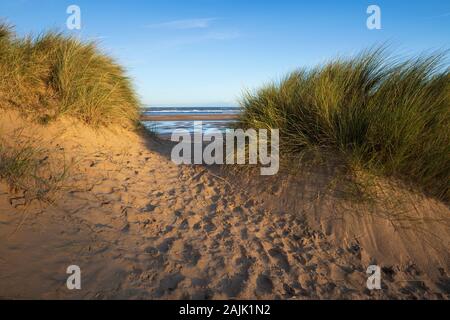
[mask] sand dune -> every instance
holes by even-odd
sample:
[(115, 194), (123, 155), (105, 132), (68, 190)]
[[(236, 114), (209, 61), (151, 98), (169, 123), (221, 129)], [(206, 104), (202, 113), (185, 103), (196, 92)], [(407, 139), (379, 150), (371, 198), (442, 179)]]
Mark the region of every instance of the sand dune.
[[(176, 166), (166, 156), (170, 146), (162, 142), (120, 129), (95, 131), (67, 120), (46, 127), (45, 131), (27, 124), (12, 113), (2, 117), (0, 129), (9, 134), (22, 125), (26, 134), (35, 135), (38, 131), (40, 144), (50, 149), (64, 149), (65, 160), (75, 159), (70, 180), (53, 206), (47, 206), (36, 202), (23, 206), (23, 195), (12, 193), (3, 183), (0, 187), (0, 298), (61, 298), (206, 299), (327, 299), (410, 298), (449, 299), (449, 233), (448, 224), (441, 224), (437, 230), (440, 240), (418, 234), (411, 238), (393, 228), (372, 226), (369, 217), (350, 221), (351, 226), (329, 222), (330, 210), (337, 207), (331, 198), (313, 204), (310, 194), (288, 180), (269, 190), (264, 179), (250, 186), (230, 173), (219, 173), (216, 168), (197, 166)], [(366, 269), (372, 257), (383, 266), (383, 291), (366, 290)], [(79, 265), (82, 271), (82, 290), (69, 291), (66, 287), (66, 267), (73, 264)], [(440, 203), (423, 202), (419, 212), (431, 216), (437, 207), (448, 223), (449, 209)], [(432, 241), (433, 250), (424, 245), (413, 252), (408, 251), (422, 240)], [(381, 243), (379, 236), (397, 243)], [(411, 245), (396, 245), (400, 241), (413, 241)], [(409, 258), (396, 260), (399, 251)], [(425, 252), (423, 256), (414, 256), (417, 250)], [(433, 264), (424, 264), (422, 259), (429, 259)]]

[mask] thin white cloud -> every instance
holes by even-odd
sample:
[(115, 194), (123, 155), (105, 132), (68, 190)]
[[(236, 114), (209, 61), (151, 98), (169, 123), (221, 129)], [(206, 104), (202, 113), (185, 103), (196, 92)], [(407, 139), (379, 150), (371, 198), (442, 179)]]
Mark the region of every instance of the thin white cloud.
[(183, 37), (179, 37), (174, 39), (168, 39), (158, 44), (155, 44), (152, 46), (152, 50), (158, 50), (173, 49), (185, 46), (207, 42), (212, 41), (226, 41), (235, 39), (241, 36), (239, 32), (233, 31), (226, 31), (222, 32), (209, 32), (205, 34), (196, 36)]
[(200, 19), (195, 19), (177, 20), (156, 24), (147, 25), (146, 27), (148, 28), (157, 29), (172, 29), (176, 30), (197, 29), (204, 29), (209, 27), (213, 21), (217, 20), (217, 18), (198, 18)]
[(162, 47), (171, 48), (179, 47), (189, 45), (210, 41), (221, 41), (232, 40), (240, 37), (240, 34), (237, 32), (231, 31), (233, 32), (209, 32), (205, 34), (196, 36), (188, 37), (183, 37), (171, 40), (168, 40), (162, 44)]

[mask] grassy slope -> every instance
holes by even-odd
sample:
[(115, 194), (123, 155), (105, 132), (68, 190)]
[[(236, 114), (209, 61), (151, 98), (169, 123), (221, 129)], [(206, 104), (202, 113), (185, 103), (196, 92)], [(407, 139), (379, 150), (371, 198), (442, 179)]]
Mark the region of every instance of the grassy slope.
[[(94, 43), (82, 43), (77, 39), (50, 32), (44, 34), (36, 38), (17, 38), (10, 27), (0, 24), (0, 109), (18, 111), (30, 120), (44, 124), (54, 120), (61, 116), (69, 116), (80, 120), (89, 126), (98, 127), (114, 125), (133, 127), (137, 124), (140, 104), (130, 82), (121, 66), (108, 56), (100, 52)], [(0, 132), (0, 178), (6, 181), (12, 188), (26, 192), (30, 199), (37, 198), (44, 201), (58, 188), (67, 174), (66, 167), (60, 172), (48, 174), (48, 164), (41, 159), (51, 157), (47, 151), (36, 148), (36, 144), (14, 137), (6, 136)]]
[(439, 54), (406, 60), (388, 58), (383, 48), (364, 52), (352, 59), (339, 59), (311, 70), (299, 70), (292, 73), (279, 83), (269, 84), (255, 93), (247, 93), (242, 102), (244, 112), (240, 121), (241, 126), (255, 128), (279, 128), (281, 135), (281, 153), (286, 157), (299, 157), (313, 150), (323, 154), (331, 151), (340, 155), (350, 167), (364, 169), (377, 174), (399, 177), (405, 181), (411, 182), (434, 195), (446, 200), (450, 198), (450, 69), (445, 64), (445, 55)]
[(97, 126), (103, 126), (113, 124), (128, 124), (137, 120), (139, 109), (139, 103), (131, 84), (124, 71), (114, 60), (99, 51), (94, 43), (82, 43), (77, 39), (50, 32), (44, 34), (34, 39), (29, 37), (21, 39), (15, 37), (10, 28), (4, 25), (0, 25), (0, 106), (4, 108), (15, 108), (41, 121), (46, 122), (62, 115), (67, 115), (75, 117), (90, 125)]

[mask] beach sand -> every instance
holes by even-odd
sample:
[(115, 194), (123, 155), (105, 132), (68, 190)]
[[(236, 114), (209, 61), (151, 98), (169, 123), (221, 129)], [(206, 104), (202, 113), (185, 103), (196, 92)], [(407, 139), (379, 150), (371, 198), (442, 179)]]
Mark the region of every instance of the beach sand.
[[(3, 134), (15, 135), (20, 129), (21, 137), (34, 137), (39, 145), (53, 151), (55, 166), (62, 163), (61, 159), (71, 163), (71, 175), (52, 206), (36, 202), (24, 206), (26, 195), (12, 192), (4, 183), (0, 183), (0, 298), (79, 299), (348, 299), (392, 298), (448, 299), (450, 294), (449, 267), (449, 208), (443, 204), (420, 196), (413, 198), (407, 217), (415, 216), (414, 224), (398, 225), (384, 215), (365, 214), (367, 210), (363, 207), (348, 209), (345, 201), (335, 197), (320, 197), (321, 178), (327, 180), (327, 173), (322, 171), (306, 176), (245, 179), (215, 167), (195, 166), (177, 166), (168, 159), (170, 144), (121, 129), (94, 130), (67, 119), (43, 128), (23, 121), (14, 112), (2, 115), (0, 126)], [(368, 265), (374, 263), (382, 266), (382, 290), (369, 291), (366, 287)], [(66, 267), (77, 264), (81, 269), (82, 289), (70, 291), (66, 287)]]

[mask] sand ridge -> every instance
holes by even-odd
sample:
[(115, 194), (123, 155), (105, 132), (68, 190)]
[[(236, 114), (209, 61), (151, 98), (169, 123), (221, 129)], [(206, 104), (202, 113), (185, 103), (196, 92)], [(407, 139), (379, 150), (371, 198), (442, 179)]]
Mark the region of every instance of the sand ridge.
[[(4, 184), (0, 185), (0, 298), (115, 299), (121, 298), (144, 299), (327, 299), (410, 298), (449, 299), (449, 291), (442, 279), (447, 279), (448, 266), (442, 270), (442, 277), (432, 278), (422, 274), (421, 281), (417, 281), (420, 271), (415, 268), (383, 271), (383, 291), (370, 291), (366, 289), (366, 263), (361, 254), (361, 247), (354, 244), (347, 246), (337, 244), (328, 233), (311, 225), (303, 215), (275, 209), (265, 204), (265, 199), (230, 183), (227, 176), (220, 177), (206, 166), (177, 166), (164, 155), (168, 146), (161, 142), (119, 129), (115, 132), (93, 131), (73, 122), (68, 130), (67, 123), (48, 126), (40, 142), (51, 147), (64, 147), (67, 159), (76, 159), (70, 186), (51, 207), (34, 204), (23, 206)], [(65, 285), (67, 265), (78, 264), (82, 271), (82, 290), (68, 291)], [(4, 121), (3, 128), (7, 130), (8, 124)]]

